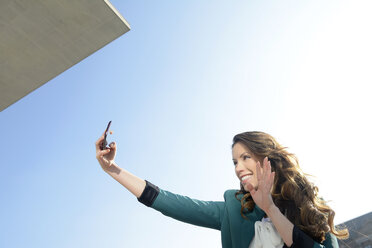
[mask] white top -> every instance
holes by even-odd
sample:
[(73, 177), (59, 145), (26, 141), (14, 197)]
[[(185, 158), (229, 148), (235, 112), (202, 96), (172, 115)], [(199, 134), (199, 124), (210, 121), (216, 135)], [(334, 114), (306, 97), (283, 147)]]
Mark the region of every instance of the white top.
[(262, 221), (256, 221), (255, 224), (255, 233), (254, 237), (249, 246), (249, 248), (282, 248), (284, 244), (284, 243), (281, 237), (271, 221), (270, 218), (263, 218)]

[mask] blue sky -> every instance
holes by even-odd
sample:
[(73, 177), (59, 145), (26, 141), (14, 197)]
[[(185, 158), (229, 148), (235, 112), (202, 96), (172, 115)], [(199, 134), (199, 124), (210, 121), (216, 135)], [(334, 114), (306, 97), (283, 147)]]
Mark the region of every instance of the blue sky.
[(1, 112), (0, 119), (3, 141), (0, 145), (2, 156), (0, 179), (0, 193), (2, 200), (0, 207), (0, 247), (203, 247), (221, 247), (219, 231), (194, 226), (173, 220), (139, 203), (133, 195), (103, 171), (96, 160), (94, 143), (104, 130), (108, 121), (112, 120), (110, 141), (116, 141), (118, 146), (117, 163), (130, 172), (166, 190), (198, 199), (222, 201), (224, 190), (238, 188), (239, 182), (234, 173), (230, 147), (234, 134), (246, 131), (258, 130), (270, 133), (297, 155), (304, 171), (313, 175), (322, 195), (336, 211), (336, 224), (351, 219), (371, 211), (368, 187), (372, 165), (368, 158), (371, 137), (370, 98), (372, 43), (372, 34), (370, 30), (372, 5), (367, 1), (218, 1), (161, 1), (110, 1), (131, 25), (131, 31), (120, 37)]

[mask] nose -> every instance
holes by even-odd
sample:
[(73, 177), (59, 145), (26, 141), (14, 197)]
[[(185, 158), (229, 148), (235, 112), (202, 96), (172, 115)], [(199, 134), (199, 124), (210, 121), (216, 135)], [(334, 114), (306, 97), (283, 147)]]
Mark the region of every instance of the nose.
[(242, 169), (245, 167), (241, 164), (243, 163), (237, 162), (235, 169), (238, 174), (241, 170), (242, 172)]

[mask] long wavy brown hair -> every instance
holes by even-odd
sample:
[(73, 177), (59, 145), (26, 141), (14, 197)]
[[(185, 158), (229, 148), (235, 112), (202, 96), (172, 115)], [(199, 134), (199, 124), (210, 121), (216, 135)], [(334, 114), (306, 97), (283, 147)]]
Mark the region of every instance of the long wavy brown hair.
[[(280, 210), (291, 222), (318, 242), (324, 241), (326, 233), (330, 232), (340, 239), (347, 239), (349, 235), (348, 229), (336, 229), (334, 225), (334, 219), (335, 213), (318, 194), (318, 188), (306, 178), (306, 174), (300, 169), (297, 157), (292, 153), (287, 152), (287, 147), (281, 146), (272, 136), (266, 133), (257, 131), (239, 133), (233, 137), (232, 149), (237, 142), (247, 147), (260, 162), (262, 164), (263, 159), (267, 156), (271, 164), (272, 171), (275, 171), (275, 177), (272, 192), (272, 197), (275, 204)], [(243, 214), (254, 209), (255, 204), (249, 192), (245, 191), (243, 185), (240, 183), (240, 190), (235, 194), (235, 198), (241, 202), (241, 216), (246, 219), (248, 218)], [(240, 200), (236, 197), (240, 194), (244, 195)]]

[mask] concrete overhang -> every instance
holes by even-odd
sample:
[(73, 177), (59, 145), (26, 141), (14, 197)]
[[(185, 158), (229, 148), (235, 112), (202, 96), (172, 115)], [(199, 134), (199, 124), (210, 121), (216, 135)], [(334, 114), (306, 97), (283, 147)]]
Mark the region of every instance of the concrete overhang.
[(112, 41), (131, 29), (128, 23), (107, 0), (70, 0), (66, 1), (54, 0), (0, 0), (0, 112), (6, 108), (39, 87)]

